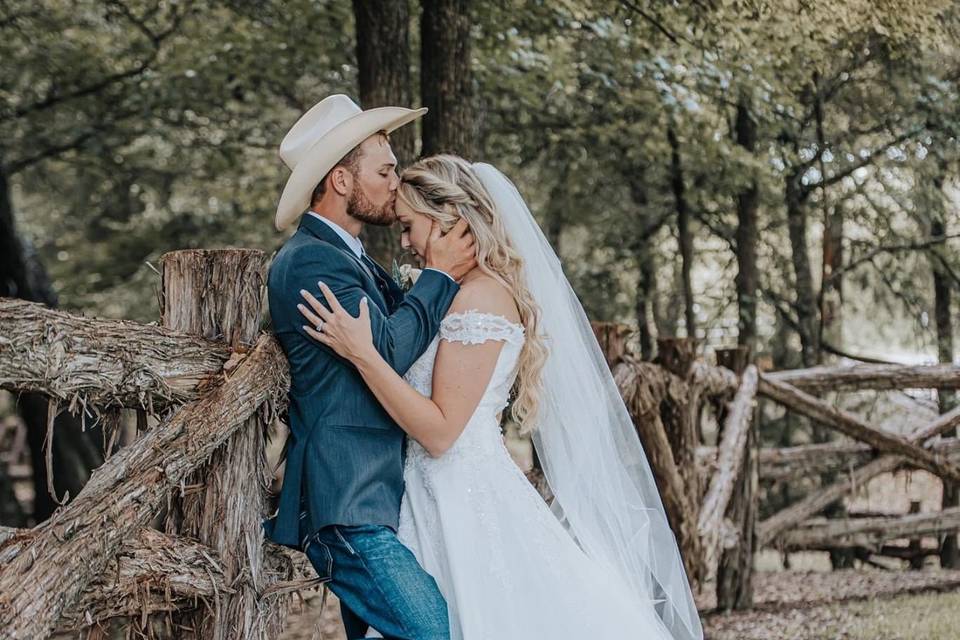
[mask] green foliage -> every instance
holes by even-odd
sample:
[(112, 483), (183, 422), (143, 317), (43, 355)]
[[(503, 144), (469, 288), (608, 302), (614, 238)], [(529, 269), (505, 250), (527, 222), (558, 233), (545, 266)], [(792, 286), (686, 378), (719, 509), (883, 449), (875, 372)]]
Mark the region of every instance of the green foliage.
[[(893, 349), (932, 352), (930, 253), (960, 275), (956, 239), (927, 245), (931, 215), (945, 216), (949, 233), (960, 232), (956, 204), (947, 200), (957, 172), (958, 15), (950, 2), (915, 0), (742, 0), (672, 3), (606, 0), (547, 2), (495, 1), (475, 5), (472, 53), (482, 158), (501, 166), (520, 186), (558, 250), (589, 313), (597, 319), (635, 322), (640, 263), (652, 258), (657, 272), (654, 311), (660, 333), (678, 335), (683, 314), (670, 130), (675, 134), (694, 239), (693, 286), (699, 327), (710, 345), (728, 345), (736, 341), (736, 197), (755, 183), (759, 201), (760, 327), (763, 351), (772, 353), (794, 344), (790, 329), (798, 321), (792, 251), (786, 228), (785, 187), (792, 180), (801, 187), (814, 279), (819, 284), (823, 222), (837, 212), (844, 218), (844, 347), (894, 357)], [(70, 3), (18, 1), (0, 3), (0, 159), (13, 184), (18, 222), (40, 249), (65, 306), (100, 315), (154, 320), (157, 277), (148, 264), (170, 249), (238, 245), (273, 251), (284, 240), (271, 228), (274, 206), (287, 172), (275, 153), (283, 133), (301, 112), (332, 91), (357, 95), (350, 2), (121, 0)], [(737, 104), (747, 104), (758, 134), (754, 152), (736, 143), (734, 126)]]

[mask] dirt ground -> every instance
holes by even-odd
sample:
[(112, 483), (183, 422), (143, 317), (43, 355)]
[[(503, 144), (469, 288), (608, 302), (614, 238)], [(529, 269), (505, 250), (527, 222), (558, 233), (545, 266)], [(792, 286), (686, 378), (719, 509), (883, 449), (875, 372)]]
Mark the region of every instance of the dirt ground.
[[(960, 637), (960, 572), (935, 569), (915, 571), (880, 571), (873, 568), (834, 572), (817, 570), (759, 571), (755, 577), (755, 607), (752, 611), (721, 614), (709, 612), (703, 617), (707, 640), (955, 640)], [(335, 596), (329, 595), (321, 613), (321, 596), (312, 594), (307, 599), (294, 605), (287, 628), (280, 640), (344, 640)], [(710, 606), (709, 598), (705, 598), (703, 605)]]
[(757, 572), (755, 587), (755, 607), (753, 611), (722, 614), (708, 614), (705, 618), (705, 628), (709, 640), (955, 640), (960, 637), (960, 571), (929, 570), (915, 571), (880, 571), (873, 568), (833, 572), (811, 571)]

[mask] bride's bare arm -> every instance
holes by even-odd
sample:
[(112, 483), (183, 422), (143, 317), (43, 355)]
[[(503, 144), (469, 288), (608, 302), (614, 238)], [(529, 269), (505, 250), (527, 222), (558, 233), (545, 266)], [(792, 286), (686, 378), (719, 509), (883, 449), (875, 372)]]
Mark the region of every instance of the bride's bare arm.
[[(314, 313), (325, 322), (321, 334), (309, 327), (303, 327), (314, 338), (327, 345), (352, 362), (378, 400), (400, 427), (416, 440), (434, 457), (442, 456), (458, 438), (476, 409), (492, 376), (503, 342), (489, 341), (479, 344), (441, 341), (434, 366), (432, 397), (423, 397), (394, 371), (372, 345), (366, 301), (360, 305), (360, 317), (354, 318), (342, 309), (329, 288), (320, 287), (330, 306), (330, 312), (314, 298), (305, 296)], [(514, 316), (516, 309), (508, 293), (494, 282), (484, 279), (471, 283), (465, 283), (451, 306), (451, 312), (482, 308), (486, 312)], [(317, 324), (316, 317), (304, 308), (303, 313), (312, 324)]]

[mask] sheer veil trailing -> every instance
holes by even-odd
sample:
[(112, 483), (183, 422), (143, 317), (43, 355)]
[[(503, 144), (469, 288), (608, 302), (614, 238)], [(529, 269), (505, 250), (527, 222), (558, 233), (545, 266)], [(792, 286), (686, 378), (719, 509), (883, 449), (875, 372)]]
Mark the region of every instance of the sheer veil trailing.
[(543, 390), (533, 442), (555, 500), (551, 508), (590, 557), (606, 566), (613, 580), (620, 580), (641, 600), (652, 601), (658, 615), (675, 640), (700, 640), (704, 635), (674, 536), (669, 526), (647, 458), (583, 309), (562, 270), (561, 265), (514, 184), (495, 167), (479, 162), (472, 167), (491, 195), (512, 242), (524, 261), (524, 274), (530, 292), (542, 311), (542, 329), (550, 353), (543, 371)]

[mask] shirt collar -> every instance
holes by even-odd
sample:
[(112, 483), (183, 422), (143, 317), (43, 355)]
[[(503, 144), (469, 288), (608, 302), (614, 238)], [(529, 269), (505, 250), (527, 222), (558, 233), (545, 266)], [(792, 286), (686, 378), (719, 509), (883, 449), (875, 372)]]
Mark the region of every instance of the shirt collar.
[(355, 254), (359, 260), (364, 253), (362, 242), (357, 238), (353, 236), (341, 227), (332, 221), (322, 216), (311, 210), (306, 213), (313, 216), (328, 225), (346, 244)]

